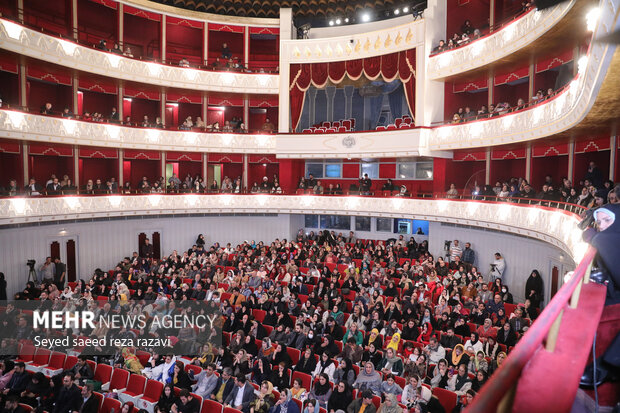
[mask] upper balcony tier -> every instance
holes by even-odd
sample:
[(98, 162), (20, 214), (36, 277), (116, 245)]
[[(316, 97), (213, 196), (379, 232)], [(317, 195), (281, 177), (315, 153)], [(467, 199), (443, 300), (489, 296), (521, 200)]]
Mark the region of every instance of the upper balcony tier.
[[(431, 55), (428, 61), (427, 73), (430, 80), (444, 80), (457, 77), (465, 79), (488, 74), (490, 70), (499, 73), (523, 62), (529, 62), (532, 57), (550, 55), (555, 52), (560, 44), (579, 44), (587, 34), (586, 13), (599, 2), (595, 0), (570, 0), (540, 11), (534, 8), (483, 36), (473, 40), (460, 47)], [(613, 8), (613, 1), (600, 1), (601, 8), (608, 4)], [(429, 39), (436, 47), (440, 39)]]
[(6, 19), (0, 19), (0, 47), (6, 50), (33, 58), (99, 75), (112, 77), (128, 81), (133, 81), (168, 87), (206, 91), (257, 94), (277, 94), (279, 78), (278, 74), (260, 73), (247, 73), (243, 71), (215, 71), (168, 65), (129, 57), (84, 46), (72, 41), (38, 32)]

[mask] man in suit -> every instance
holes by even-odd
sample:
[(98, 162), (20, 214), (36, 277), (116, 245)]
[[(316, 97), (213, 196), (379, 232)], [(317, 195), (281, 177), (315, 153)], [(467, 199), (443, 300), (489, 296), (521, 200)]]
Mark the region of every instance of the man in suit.
[(75, 411), (79, 411), (83, 401), (79, 388), (73, 383), (74, 377), (70, 374), (63, 375), (62, 387), (57, 396), (52, 413), (71, 413)]
[(196, 399), (194, 399), (190, 392), (186, 389), (181, 389), (179, 395), (179, 400), (172, 405), (171, 410), (172, 413), (199, 413), (201, 407), (200, 402)]
[(247, 382), (246, 378), (243, 374), (239, 374), (235, 379), (235, 386), (225, 401), (225, 406), (229, 406), (245, 412), (249, 411), (249, 406), (251, 402), (255, 400), (254, 388)]
[(218, 378), (215, 372), (215, 365), (209, 364), (206, 369), (202, 371), (198, 376), (194, 376), (192, 370), (190, 370), (190, 376), (193, 380), (197, 380), (196, 384), (192, 386), (192, 390), (198, 395), (205, 398), (211, 395), (216, 388), (218, 380)]
[(66, 272), (66, 264), (62, 263), (59, 257), (56, 257), (54, 260), (55, 266), (54, 283), (61, 292), (64, 288)]
[(6, 401), (4, 409), (2, 409), (2, 413), (25, 413), (25, 410), (20, 406), (19, 405), (19, 400), (18, 396), (14, 395), (7, 398)]
[(50, 195), (59, 195), (61, 192), (61, 185), (59, 182), (58, 178), (54, 178), (52, 182), (47, 185), (46, 190), (47, 194)]
[(16, 362), (13, 375), (7, 384), (3, 391), (3, 394), (11, 396), (14, 395), (19, 395), (25, 390), (28, 385), (30, 381), (30, 376), (25, 370), (25, 363), (21, 362)]
[(373, 392), (370, 390), (366, 390), (362, 393), (362, 397), (354, 400), (355, 401), (351, 402), (347, 408), (347, 413), (358, 413), (361, 411), (365, 413), (376, 413), (376, 408), (372, 402), (373, 396)]
[(142, 258), (146, 258), (149, 259), (153, 258), (153, 246), (148, 238), (146, 238), (143, 245), (141, 246), (140, 250), (141, 254), (140, 254)]
[(28, 185), (27, 184), (24, 188), (25, 193), (30, 196), (36, 196), (41, 195), (42, 188), (40, 184), (37, 183), (35, 178), (31, 178)]
[(233, 389), (234, 383), (232, 377), (232, 369), (229, 367), (225, 367), (221, 375), (218, 379), (214, 390), (211, 395), (211, 399), (220, 402), (218, 403), (223, 403), (227, 398)]
[(99, 408), (99, 399), (96, 398), (93, 393), (94, 388), (92, 383), (86, 383), (82, 388), (81, 393), (83, 402), (81, 407), (78, 413), (97, 413)]

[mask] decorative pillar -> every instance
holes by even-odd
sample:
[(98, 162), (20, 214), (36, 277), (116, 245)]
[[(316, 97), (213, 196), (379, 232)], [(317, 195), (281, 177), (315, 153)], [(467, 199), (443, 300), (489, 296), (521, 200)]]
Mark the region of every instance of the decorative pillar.
[[(208, 28), (208, 24), (206, 21), (203, 26), (203, 63), (206, 67), (208, 64), (208, 35), (209, 31)], [(206, 118), (204, 120), (206, 123)]]
[(249, 158), (247, 154), (244, 154), (243, 157), (242, 179), (242, 188), (248, 189), (248, 176), (249, 162)]
[(208, 109), (208, 100), (207, 96), (203, 96), (202, 99), (202, 105), (201, 109), (202, 119), (205, 124), (206, 125), (207, 125)]
[(165, 187), (167, 183), (166, 180), (166, 152), (161, 150), (160, 155), (161, 159), (160, 160), (160, 176), (164, 177), (164, 190), (165, 192)]
[(73, 39), (77, 41), (78, 39), (78, 0), (72, 0), (71, 7), (71, 19), (72, 19), (71, 23), (72, 35)]
[(354, 86), (350, 85), (346, 85), (348, 86), (344, 86), (345, 104), (345, 119), (349, 119), (352, 118), (352, 98), (354, 91)]
[(118, 150), (118, 181), (119, 189), (122, 194), (122, 189), (124, 185), (124, 149), (120, 148)]
[(487, 109), (493, 104), (494, 100), (494, 70), (492, 69), (491, 68), (490, 73), (488, 79), (488, 100)]
[(17, 0), (17, 7), (18, 19), (21, 24), (25, 23), (24, 22), (24, 12), (23, 14), (24, 6), (24, 0)]
[(289, 91), (290, 75), (290, 64), (288, 50), (282, 43), (285, 40), (289, 40), (293, 39), (292, 27), (293, 23), (291, 8), (280, 8), (280, 43), (279, 66), (279, 83), (278, 132), (282, 133), (286, 133), (292, 130), (290, 111), (290, 95)]
[(250, 106), (249, 99), (247, 98), (244, 99), (243, 116), (243, 122), (245, 125), (248, 130), (249, 128), (249, 112)]
[(78, 145), (74, 145), (73, 148), (73, 158), (74, 176), (73, 181), (75, 186), (79, 188), (80, 186), (80, 181), (79, 160), (79, 149)]
[(333, 119), (334, 111), (334, 100), (335, 96), (336, 88), (332, 86), (325, 88), (325, 92), (327, 97), (327, 121), (331, 122), (335, 119)]
[(20, 62), (18, 74), (19, 78), (19, 105), (24, 107), (28, 107), (27, 84), (27, 77), (26, 68), (25, 64), (21, 63)]
[(316, 100), (317, 88), (312, 87), (307, 90), (309, 107), (308, 114), (308, 127), (310, 127), (317, 123), (316, 118)]
[(487, 147), (485, 157), (485, 185), (490, 185), (491, 162), (491, 149)]
[(496, 17), (495, 14), (495, 0), (490, 0), (489, 3), (490, 10), (489, 19), (489, 23), (491, 30), (495, 24)]
[(531, 175), (532, 155), (532, 148), (530, 143), (528, 143), (526, 147), (526, 157), (525, 174), (525, 178), (528, 183), (529, 183), (531, 179)]
[(581, 52), (579, 45), (576, 45), (573, 50), (573, 77), (577, 75), (578, 71), (578, 65), (577, 63), (579, 59)]
[(244, 29), (244, 65), (247, 69), (249, 66), (250, 45), (249, 26), (245, 26)]
[(124, 119), (123, 112), (124, 114), (123, 107), (124, 87), (121, 83), (118, 88), (117, 105), (117, 112), (118, 112), (121, 123)]
[(24, 186), (28, 185), (29, 181), (29, 157), (28, 150), (29, 152), (28, 144), (26, 141), (22, 141), (21, 144), (22, 163), (23, 171), (23, 184)]
[(118, 3), (117, 18), (117, 41), (122, 49), (125, 50), (124, 43), (124, 4), (120, 2)]
[[(160, 115), (163, 124), (165, 124), (166, 103), (167, 96), (165, 91), (161, 91), (160, 94)], [(168, 126), (172, 126), (170, 125), (165, 125)]]
[(568, 145), (568, 171), (567, 175), (569, 180), (573, 183), (574, 183), (574, 166), (575, 144), (574, 140), (571, 139), (571, 140)]
[(613, 181), (614, 179), (615, 172), (616, 168), (617, 144), (617, 136), (613, 134), (610, 138), (610, 160), (609, 175), (609, 179)]
[(528, 77), (528, 98), (523, 100), (527, 102), (532, 96), (533, 98), (535, 91), (534, 93), (535, 84), (534, 86), (535, 74), (535, 65), (533, 61), (531, 61), (529, 66)]
[(202, 173), (203, 181), (206, 185), (209, 182), (207, 178), (208, 172), (208, 154), (205, 152), (203, 152), (202, 155)]
[(166, 61), (166, 35), (167, 23), (166, 14), (162, 14), (161, 27), (161, 59), (162, 63)]
[(77, 74), (73, 74), (72, 85), (72, 98), (73, 100), (72, 111), (75, 116), (78, 116), (78, 85), (78, 78)]

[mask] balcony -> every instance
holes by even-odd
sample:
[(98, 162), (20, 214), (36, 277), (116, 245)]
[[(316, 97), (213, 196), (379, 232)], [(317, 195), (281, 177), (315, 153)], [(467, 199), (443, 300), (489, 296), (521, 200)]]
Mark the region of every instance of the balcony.
[(18, 54), (91, 73), (126, 80), (173, 88), (232, 93), (263, 94), (277, 94), (279, 78), (278, 74), (254, 73), (243, 73), (231, 71), (211, 71), (168, 65), (125, 57), (121, 55), (98, 50), (64, 39), (44, 34), (28, 28), (6, 19), (0, 19), (0, 47), (4, 49)]

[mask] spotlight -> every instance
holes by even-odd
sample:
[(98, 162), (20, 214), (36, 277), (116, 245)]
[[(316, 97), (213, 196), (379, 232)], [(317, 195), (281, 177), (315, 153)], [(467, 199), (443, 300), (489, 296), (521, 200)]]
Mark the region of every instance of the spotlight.
[(409, 11), (409, 7), (407, 6), (406, 5), (403, 9), (403, 13), (408, 13)]
[(398, 8), (394, 10), (394, 15), (399, 15), (400, 13), (400, 8), (399, 10)]
[(370, 15), (367, 13), (366, 13), (362, 15), (362, 21), (365, 22), (369, 22), (370, 20)]
[(330, 20), (329, 23), (330, 26), (333, 26), (334, 25), (334, 21), (332, 20)]
[(335, 25), (340, 25), (342, 22), (340, 18), (338, 18), (335, 23), (337, 24)]
[(348, 17), (344, 19), (345, 24), (346, 23), (349, 23), (349, 18)]

